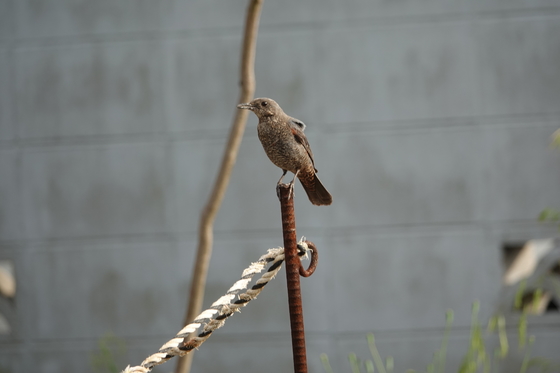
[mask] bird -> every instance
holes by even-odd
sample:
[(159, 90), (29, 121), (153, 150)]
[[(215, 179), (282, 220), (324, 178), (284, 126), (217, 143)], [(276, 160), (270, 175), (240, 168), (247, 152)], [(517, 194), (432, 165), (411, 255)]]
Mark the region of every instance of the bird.
[(314, 165), (313, 154), (304, 132), (306, 125), (301, 121), (285, 114), (280, 105), (270, 98), (257, 98), (248, 103), (238, 104), (238, 109), (246, 109), (254, 112), (258, 118), (259, 122), (257, 127), (258, 137), (268, 157), (277, 167), (281, 168), (283, 172), (278, 184), (280, 184), (287, 171), (294, 173), (294, 177), (290, 184), (292, 188), (296, 178), (299, 179), (311, 203), (315, 205), (332, 205), (332, 196), (323, 185), (316, 174), (318, 172)]

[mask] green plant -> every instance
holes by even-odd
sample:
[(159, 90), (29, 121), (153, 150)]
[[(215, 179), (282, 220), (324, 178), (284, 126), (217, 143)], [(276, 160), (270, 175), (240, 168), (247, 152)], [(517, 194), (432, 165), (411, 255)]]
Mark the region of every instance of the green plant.
[(545, 208), (539, 215), (538, 220), (541, 222), (556, 222), (560, 221), (560, 211), (550, 208)]
[[(545, 208), (539, 215), (539, 221), (544, 222), (560, 222), (560, 211), (555, 209), (549, 208)], [(557, 129), (552, 136), (551, 146), (560, 149), (560, 129)]]
[[(490, 319), (486, 328), (482, 326), (478, 318), (480, 306), (479, 302), (474, 302), (471, 315), (471, 330), (469, 347), (458, 370), (459, 373), (471, 373), (480, 372), (485, 373), (498, 372), (500, 364), (508, 355), (510, 350), (506, 327), (506, 321), (504, 315), (495, 315)], [(539, 367), (541, 372), (560, 372), (560, 364), (541, 358), (531, 358), (531, 352), (536, 339), (532, 335), (527, 338), (527, 308), (523, 308), (518, 327), (519, 350), (525, 353), (519, 369), (519, 373), (526, 373), (530, 367)], [(361, 362), (354, 353), (349, 354), (349, 361), (352, 373), (361, 373), (363, 368), (366, 373), (374, 373), (376, 368), (378, 373), (393, 373), (393, 357), (387, 357), (385, 364), (376, 346), (373, 333), (369, 333), (366, 338), (372, 358)], [(447, 310), (446, 315), (446, 320), (444, 332), (440, 348), (434, 353), (432, 361), (424, 370), (428, 373), (446, 373), (446, 360), (449, 337), (454, 315), (452, 310)], [(497, 333), (498, 345), (491, 355), (487, 351), (486, 338), (494, 334)], [(334, 373), (326, 354), (321, 354), (321, 361), (326, 373)], [(407, 373), (416, 372), (413, 370), (408, 370)]]
[(551, 146), (558, 148), (560, 148), (560, 128), (553, 133), (552, 138)]
[(124, 340), (117, 337), (112, 333), (107, 333), (98, 340), (97, 350), (90, 354), (90, 358), (91, 364), (94, 372), (101, 373), (119, 373), (120, 371), (119, 366), (123, 366), (116, 361), (126, 353), (126, 346)]

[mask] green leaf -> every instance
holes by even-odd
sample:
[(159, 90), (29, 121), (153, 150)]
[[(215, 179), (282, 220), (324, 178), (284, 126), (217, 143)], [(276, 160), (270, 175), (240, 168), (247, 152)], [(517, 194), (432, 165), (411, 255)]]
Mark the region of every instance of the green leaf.
[(520, 371), (520, 373), (526, 373), (527, 370), (529, 366), (531, 350), (533, 345), (535, 341), (535, 338), (532, 334), (529, 338), (529, 344), (523, 360), (522, 365)]
[(360, 369), (359, 364), (357, 357), (355, 353), (351, 353), (348, 355), (348, 359), (350, 363), (352, 371), (352, 373), (360, 373)]
[(328, 373), (333, 373), (333, 371), (329, 361), (328, 356), (328, 355), (324, 353), (320, 355), (320, 357), (324, 370)]
[(375, 344), (375, 339), (373, 333), (368, 333), (367, 337), (368, 345), (371, 354), (379, 372), (382, 373), (387, 373), (384, 366), (382, 359), (377, 348)]
[(526, 285), (526, 279), (525, 279), (520, 282), (517, 290), (515, 294), (514, 305), (515, 309), (518, 310), (522, 310), (522, 299), (525, 291)]
[(392, 373), (394, 369), (394, 361), (392, 356), (388, 356), (386, 359), (386, 366), (387, 372)]
[(117, 361), (126, 351), (126, 346), (124, 341), (111, 333), (105, 333), (98, 341), (98, 349), (90, 355), (91, 364), (94, 372), (105, 373), (119, 373), (120, 371)]
[(500, 347), (500, 356), (502, 359), (506, 357), (509, 350), (509, 346), (506, 329), (505, 316), (501, 314), (498, 318), (498, 328)]
[(372, 360), (366, 360), (365, 362), (366, 372), (369, 373), (374, 373), (375, 371), (374, 365)]
[(550, 221), (552, 222), (556, 222), (560, 220), (560, 211), (550, 208), (545, 208), (539, 215), (538, 220), (542, 222)]
[(560, 148), (560, 128), (553, 133), (552, 138), (551, 146), (555, 147)]
[(526, 311), (523, 311), (519, 320), (518, 327), (519, 342), (518, 346), (520, 350), (521, 349), (525, 347), (527, 336), (527, 315)]

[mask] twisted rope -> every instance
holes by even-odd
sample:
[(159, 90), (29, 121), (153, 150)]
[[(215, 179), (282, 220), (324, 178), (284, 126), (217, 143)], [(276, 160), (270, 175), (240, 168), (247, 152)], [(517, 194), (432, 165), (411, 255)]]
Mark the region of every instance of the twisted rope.
[[(225, 324), (225, 320), (257, 297), (269, 281), (273, 279), (281, 268), (284, 258), (284, 248), (274, 248), (268, 250), (266, 254), (260, 257), (258, 261), (253, 263), (243, 271), (241, 278), (221, 297), (207, 309), (197, 316), (193, 322), (185, 326), (177, 335), (162, 346), (158, 352), (148, 357), (138, 366), (125, 368), (122, 373), (148, 373), (154, 366), (162, 364), (175, 356), (184, 356), (207, 340), (214, 331)], [(272, 263), (268, 269), (256, 282), (251, 288), (244, 293), (238, 295), (238, 293), (247, 288), (254, 275), (261, 272), (269, 263)], [(307, 258), (308, 246), (305, 242), (304, 236), (298, 244), (298, 255), (302, 258)], [(195, 337), (188, 339), (189, 335), (199, 329), (203, 324), (204, 326), (201, 332)]]

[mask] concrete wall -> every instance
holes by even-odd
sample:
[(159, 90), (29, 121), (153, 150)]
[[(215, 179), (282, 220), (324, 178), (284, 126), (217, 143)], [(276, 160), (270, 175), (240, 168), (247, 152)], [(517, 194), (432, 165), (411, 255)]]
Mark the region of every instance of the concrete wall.
[[(299, 185), (295, 188), (298, 233), (317, 243), (321, 255), (317, 274), (302, 281), (310, 372), (323, 372), (318, 355), (328, 353), (336, 371), (350, 371), (345, 356), (352, 351), (367, 358), (366, 332), (375, 331), (382, 355), (394, 355), (396, 371), (425, 368), (441, 340), (446, 308), (456, 311), (448, 358), (450, 372), (459, 365), (468, 345), (471, 302), (481, 300), (483, 321), (496, 309), (500, 296), (502, 242), (557, 235), (557, 229), (535, 221), (542, 208), (558, 206), (560, 198), (560, 153), (548, 147), (551, 133), (560, 126), (560, 3), (556, 0), (264, 1), (256, 63), (257, 95), (275, 98), (289, 114), (304, 121), (322, 181), (335, 197), (332, 207), (312, 207)], [(9, 320), (13, 333), (0, 337), (0, 371), (5, 372), (90, 372), (89, 354), (108, 330), (127, 341), (128, 352), (119, 363), (137, 365), (181, 328), (196, 243), (198, 218), (214, 179), (237, 100), (238, 60), (246, 0), (146, 1), (60, 1), (2, 0), (0, 4), (0, 259), (13, 259), (19, 287), (15, 303), (0, 299), (0, 310)], [(216, 223), (215, 245), (209, 274), (206, 306), (223, 294), (249, 264), (269, 248), (281, 245), (280, 214), (274, 188), (281, 171), (267, 161), (256, 136), (256, 118), (251, 115), (230, 186)], [(292, 369), (284, 272), (251, 305), (235, 316), (197, 352), (193, 371), (287, 372)], [(535, 320), (536, 355), (555, 358), (560, 340), (558, 316)], [(175, 362), (170, 362), (155, 371), (170, 372)]]

